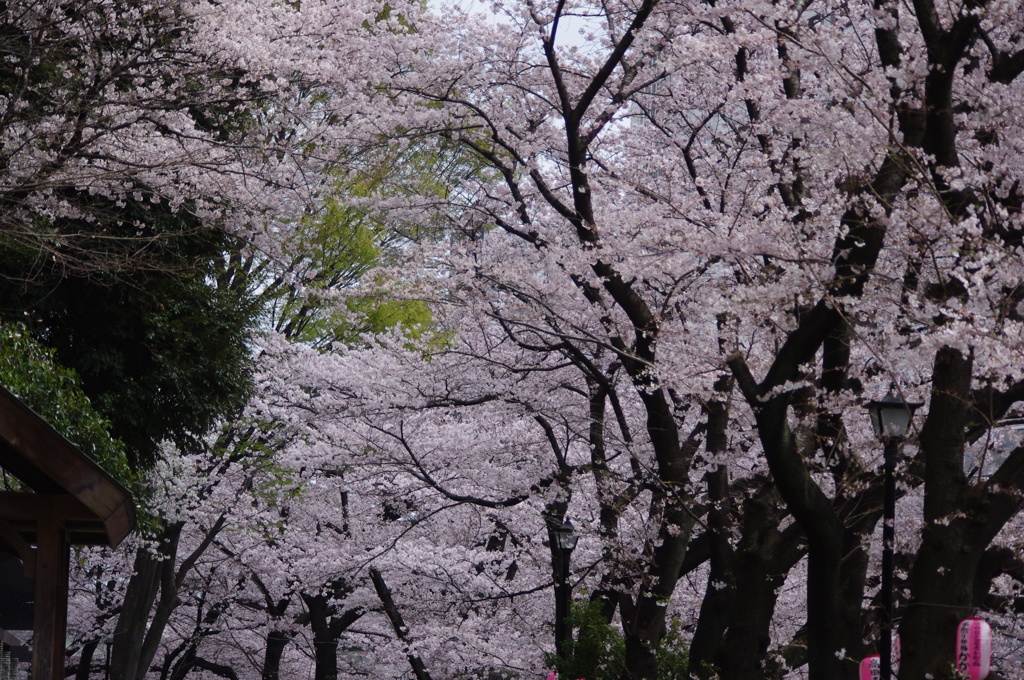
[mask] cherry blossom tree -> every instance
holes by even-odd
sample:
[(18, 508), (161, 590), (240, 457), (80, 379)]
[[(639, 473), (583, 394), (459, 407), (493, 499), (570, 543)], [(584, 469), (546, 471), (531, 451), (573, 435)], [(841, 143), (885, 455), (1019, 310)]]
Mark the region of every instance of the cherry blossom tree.
[[(83, 0), (75, 3), (11, 2), (3, 8), (4, 68), (2, 193), (4, 247), (35, 254), (39, 261), (53, 260), (75, 274), (159, 266), (161, 242), (175, 237), (174, 230), (147, 219), (147, 212), (163, 210), (193, 218), (181, 228), (196, 230), (223, 227), (259, 241), (266, 224), (288, 216), (287, 202), (308, 193), (294, 152), (294, 139), (278, 133), (296, 121), (282, 108), (267, 105), (280, 94), (278, 85), (247, 65), (241, 55), (226, 53), (200, 31), (214, 7), (203, 3), (152, 3)], [(270, 207), (279, 214), (268, 220)]]
[[(440, 192), (397, 172), (387, 189), (347, 198), (352, 206), (382, 211), (403, 234), (393, 260), (363, 280), (369, 293), (430, 302), (434, 332), (292, 343), (271, 333), (262, 346), (278, 362), (264, 374), (251, 416), (295, 435), (276, 441), (278, 457), (306, 483), (308, 503), (290, 502), (286, 530), (272, 542), (224, 533), (218, 555), (253, 569), (244, 579), (250, 615), (276, 625), (270, 604), (292, 597), (309, 611), (310, 632), (275, 629), (331, 646), (342, 637), (386, 640), (379, 657), (434, 677), (480, 676), (487, 668), (538, 675), (550, 646), (551, 527), (569, 517), (583, 532), (572, 581), (624, 633), (626, 679), (658, 678), (658, 651), (674, 614), (693, 619), (690, 674), (695, 677), (781, 677), (804, 665), (810, 680), (855, 676), (859, 659), (877, 647), (878, 524), (882, 512), (881, 453), (861, 404), (890, 390), (926, 404), (901, 460), (899, 611), (903, 677), (948, 677), (956, 621), (993, 605), (1013, 612), (1013, 579), (1021, 572), (1008, 547), (1024, 495), (1024, 447), (999, 440), (1021, 397), (1020, 170), (1021, 20), (1012, 2), (935, 3), (640, 0), (495, 0), (486, 14), (405, 4), (226, 3), (201, 26), (205, 44), (244, 52), (258, 70), (294, 79), (319, 92), (299, 132), (312, 153), (418, 143), (468, 158)], [(439, 225), (422, 240), (407, 225)], [(204, 570), (204, 583), (239, 583)], [(201, 643), (230, 649), (219, 633)], [(314, 562), (330, 544), (331, 565)]]
[[(723, 502), (734, 495), (724, 476), (753, 474), (770, 483), (807, 541), (807, 662), (811, 678), (852, 676), (874, 615), (866, 611), (868, 557), (881, 503), (876, 449), (859, 403), (893, 388), (930, 406), (905, 471), (908, 485), (923, 485), (922, 543), (913, 558), (901, 631), (905, 676), (942, 675), (949, 662), (932, 641), (951, 638), (957, 619), (972, 612), (978, 566), (992, 540), (1019, 509), (1018, 451), (985, 481), (965, 477), (964, 448), (1011, 411), (1019, 395), (1018, 168), (1011, 109), (1018, 87), (1020, 36), (1009, 4), (989, 2), (940, 7), (933, 3), (695, 3), (646, 1), (634, 3), (494, 3), (491, 20), (448, 11), (411, 22), (435, 41), (389, 80), (387, 103), (403, 105), (401, 126), (464, 146), (489, 166), (454, 191), (447, 215), (466, 238), (416, 252), (437, 271), (423, 286), (499, 325), (505, 342), (575, 367), (599, 423), (626, 384), (642, 426), (628, 435), (636, 448), (648, 524), (642, 566), (614, 592), (627, 644), (627, 677), (652, 678), (665, 615), (705, 496), (697, 480), (705, 479)], [(622, 502), (607, 504), (607, 534), (614, 534)], [(796, 559), (770, 550), (780, 578)], [(590, 439), (591, 469), (601, 470), (603, 449)], [(710, 470), (698, 461), (698, 451), (719, 463)], [(585, 37), (581, 45), (565, 34), (575, 29)], [(752, 422), (757, 441), (741, 434)]]
[[(299, 436), (321, 448), (330, 444), (302, 426), (309, 419), (309, 395), (296, 388), (270, 389), (282, 380), (287, 384), (292, 352), (318, 356), (319, 348), (344, 339), (359, 345), (360, 335), (398, 326), (416, 336), (430, 317), (424, 305), (374, 296), (346, 297), (344, 291), (395, 245), (392, 231), (384, 231), (368, 209), (343, 208), (335, 198), (314, 211), (276, 247), (277, 259), (255, 252), (231, 254), (232, 272), (223, 285), (259, 283), (273, 326), (265, 340), (253, 338), (261, 377), (261, 396), (243, 416), (208, 436), (199, 451), (187, 452), (169, 448), (152, 475), (158, 521), (155, 534), (113, 558), (105, 552), (83, 561), (78, 605), (80, 654), (72, 668), (83, 679), (97, 668), (94, 656), (102, 643), (106, 649), (107, 674), (121, 678), (142, 678), (153, 673), (178, 679), (196, 671), (235, 678), (254, 673), (263, 678), (289, 677), (307, 658), (316, 678), (335, 678), (349, 664), (340, 653), (344, 644), (367, 647), (366, 636), (403, 637), (402, 626), (390, 625), (401, 617), (392, 600), (366, 633), (349, 630), (367, 614), (380, 610), (392, 590), (379, 567), (367, 572), (367, 551), (386, 533), (377, 526), (383, 519), (374, 490), (349, 491), (336, 462), (290, 440)], [(337, 512), (348, 513), (348, 496), (363, 503), (370, 498), (369, 525), (353, 529)], [(357, 195), (375, 180), (365, 158), (341, 191)], [(402, 162), (421, 170), (432, 167), (429, 157), (411, 151)], [(332, 559), (324, 560), (325, 543), (342, 543), (331, 551)], [(376, 158), (374, 164), (399, 163), (396, 158)], [(440, 172), (432, 172), (426, 180), (440, 181)]]
[(86, 0), (79, 2), (12, 2), (0, 8), (0, 30), (3, 34), (0, 175), (0, 316), (27, 325), (34, 338), (57, 351), (60, 362), (77, 371), (87, 394), (125, 444), (134, 467), (148, 467), (164, 437), (184, 445), (244, 404), (251, 381), (251, 363), (246, 341), (258, 314), (251, 281), (234, 286), (213, 284), (230, 275), (223, 261), (234, 251), (256, 250), (275, 258), (281, 236), (296, 222), (308, 200), (326, 182), (324, 174), (308, 172), (324, 160), (296, 155), (296, 114), (305, 107), (294, 89), (200, 35), (213, 8), (205, 3), (158, 3)]

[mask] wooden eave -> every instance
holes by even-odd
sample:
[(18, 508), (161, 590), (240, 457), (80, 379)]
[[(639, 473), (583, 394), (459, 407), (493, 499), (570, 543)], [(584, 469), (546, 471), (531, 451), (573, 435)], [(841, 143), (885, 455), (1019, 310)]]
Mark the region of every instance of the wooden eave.
[(0, 493), (0, 519), (5, 520), (30, 542), (34, 542), (33, 527), (40, 518), (58, 518), (64, 521), (71, 544), (103, 544), (115, 546), (125, 538), (135, 524), (134, 504), (130, 493), (86, 455), (61, 435), (9, 391), (0, 384), (0, 466), (33, 490), (35, 494), (7, 492)]

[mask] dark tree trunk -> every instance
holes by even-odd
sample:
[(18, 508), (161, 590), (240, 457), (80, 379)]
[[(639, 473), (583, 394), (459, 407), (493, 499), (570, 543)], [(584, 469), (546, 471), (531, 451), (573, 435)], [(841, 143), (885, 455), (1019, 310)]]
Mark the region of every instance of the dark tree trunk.
[(75, 680), (89, 680), (91, 673), (92, 660), (99, 643), (99, 639), (95, 639), (84, 644), (81, 651), (79, 663), (75, 673)]
[[(735, 355), (729, 359), (743, 394), (751, 404), (761, 403), (756, 412), (758, 431), (773, 479), (788, 508), (805, 533), (808, 541), (807, 624), (808, 669), (810, 680), (854, 679), (857, 669), (856, 665), (844, 662), (841, 650), (847, 647), (850, 636), (842, 618), (836, 614), (843, 610), (841, 571), (845, 529), (833, 506), (832, 499), (827, 496), (812, 478), (788, 422), (791, 396), (777, 396), (766, 401), (761, 398), (766, 386), (781, 376), (771, 374), (782, 370), (783, 357), (778, 358), (765, 384), (758, 386), (739, 357)], [(812, 345), (817, 348), (821, 339)], [(796, 370), (799, 364), (794, 364), (792, 370)]]
[(137, 551), (135, 567), (126, 592), (125, 599), (115, 632), (111, 657), (110, 680), (143, 680), (160, 647), (165, 629), (173, 613), (180, 603), (178, 594), (182, 581), (213, 542), (226, 521), (226, 515), (221, 515), (207, 531), (200, 544), (187, 556), (178, 561), (178, 545), (184, 522), (165, 526), (158, 539), (159, 556), (142, 547)]
[(657, 680), (657, 652), (665, 633), (666, 604), (674, 591), (683, 562), (688, 541), (693, 525), (692, 517), (682, 506), (683, 500), (663, 498), (665, 516), (660, 523), (658, 539), (660, 543), (654, 550), (643, 585), (635, 603), (627, 595), (620, 596), (620, 612), (622, 617), (626, 656), (623, 680)]
[(267, 635), (262, 676), (262, 680), (280, 680), (280, 667), (284, 651), (294, 635), (294, 633), (286, 631), (272, 630)]
[[(408, 642), (409, 638), (408, 629), (388, 587), (381, 573), (376, 569), (370, 568), (370, 574), (377, 594), (396, 635), (403, 642)], [(416, 680), (433, 680), (421, 658), (413, 650), (406, 654)]]
[(910, 577), (911, 599), (900, 628), (903, 651), (900, 674), (904, 678), (924, 677), (929, 674), (936, 678), (950, 677), (953, 660), (952, 647), (958, 622), (973, 614), (980, 603), (976, 589), (979, 572), (989, 544), (1006, 522), (1020, 511), (1022, 502), (1020, 492), (1024, 485), (1024, 447), (1015, 449), (989, 480), (971, 486), (963, 471), (963, 456), (967, 430), (974, 415), (971, 406), (972, 359), (953, 349), (945, 348), (936, 355), (930, 411), (921, 435), (921, 454), (924, 464), (925, 494), (923, 538)]
[(723, 466), (706, 475), (706, 483), (711, 504), (707, 520), (710, 545), (710, 568), (696, 628), (690, 644), (688, 673), (691, 677), (709, 680), (716, 675), (715, 662), (724, 635), (734, 617), (734, 606), (736, 599), (736, 580), (734, 570), (735, 553), (730, 543), (733, 524), (728, 505), (730, 495), (728, 470)]
[(657, 663), (656, 650), (650, 642), (635, 634), (625, 636), (625, 647), (626, 667), (623, 680), (653, 679), (657, 677)]
[[(955, 518), (956, 510), (962, 510), (967, 488), (967, 481), (962, 468), (971, 380), (971, 361), (956, 350), (946, 348), (937, 352), (933, 374), (933, 387), (928, 417), (922, 429), (920, 441), (925, 477), (924, 531), (910, 579), (912, 599), (900, 627), (902, 647), (901, 677), (950, 677), (956, 623), (971, 613), (975, 570), (981, 555), (972, 556), (963, 534), (964, 522)], [(935, 640), (947, 641), (946, 645), (936, 645)]]
[(337, 637), (331, 634), (330, 618), (331, 614), (327, 598), (321, 595), (303, 597), (308, 609), (310, 626), (313, 633), (314, 661), (315, 661), (314, 680), (337, 680), (338, 674), (338, 663), (337, 654), (338, 642)]
[(780, 533), (778, 526), (785, 515), (777, 490), (767, 485), (760, 493), (744, 502), (741, 532), (742, 538), (735, 555), (735, 606), (732, 611), (728, 627), (717, 650), (715, 661), (718, 677), (733, 680), (762, 680), (766, 677), (767, 655), (770, 642), (770, 630), (778, 592), (788, 573), (804, 554), (803, 534), (798, 525), (792, 524)]
[(646, 547), (650, 558), (635, 602), (625, 595), (619, 596), (626, 655), (623, 680), (657, 680), (656, 650), (660, 647), (666, 628), (666, 605), (673, 593), (683, 565), (694, 522), (691, 509), (692, 499), (684, 490), (689, 482), (689, 469), (706, 427), (698, 426), (685, 441), (680, 441), (680, 434), (665, 389), (647, 392), (641, 384), (645, 370), (634, 367), (637, 373), (632, 376), (647, 413), (646, 428), (651, 439), (657, 462), (658, 480), (663, 487), (652, 494), (650, 518), (658, 525), (657, 540)]
[(160, 536), (160, 558), (144, 548), (137, 549), (132, 575), (128, 585), (113, 639), (110, 660), (110, 680), (140, 680), (148, 670), (148, 660), (143, 661), (143, 648), (150, 622), (150, 614), (161, 588), (161, 583), (166, 581), (166, 571), (174, 566), (181, 526), (175, 525), (164, 529)]
[(840, 652), (851, 637), (840, 614), (844, 604), (841, 595), (842, 585), (840, 577), (840, 570), (842, 558), (841, 545), (827, 543), (823, 545), (810, 545), (808, 553), (807, 604), (808, 667), (810, 680), (824, 680), (830, 678), (847, 678), (851, 680), (856, 676), (857, 667), (847, 662)]
[[(765, 663), (770, 641), (770, 628), (777, 598), (776, 592), (785, 580), (783, 575), (759, 572), (754, 564), (740, 566), (736, 600), (740, 605), (735, 608), (727, 630), (718, 648), (715, 663), (718, 673), (717, 677), (733, 680), (764, 680), (766, 676)], [(761, 558), (752, 556), (754, 563), (760, 563)]]

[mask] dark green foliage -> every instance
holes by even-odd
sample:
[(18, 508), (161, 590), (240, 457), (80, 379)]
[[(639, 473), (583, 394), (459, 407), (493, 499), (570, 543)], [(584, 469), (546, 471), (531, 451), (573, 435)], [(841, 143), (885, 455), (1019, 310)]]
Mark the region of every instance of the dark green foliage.
[[(241, 407), (251, 388), (251, 359), (247, 341), (259, 315), (254, 295), (243, 285), (219, 285), (225, 259), (239, 247), (210, 221), (218, 206), (230, 215), (229, 191), (202, 180), (222, 168), (201, 151), (202, 131), (222, 142), (257, 137), (253, 116), (262, 110), (264, 94), (240, 72), (197, 50), (189, 35), (192, 17), (174, 3), (24, 0), (0, 4), (0, 89), (5, 96), (1, 129), (7, 142), (0, 150), (0, 318), (24, 323), (32, 337), (56, 351), (56, 360), (77, 372), (83, 390), (126, 447), (131, 463), (140, 469), (151, 463), (163, 439), (188, 447), (220, 418)], [(136, 147), (138, 140), (162, 141), (191, 150), (180, 156)], [(204, 196), (202, 212), (189, 198)]]
[[(559, 677), (568, 680), (618, 680), (622, 677), (625, 659), (625, 642), (620, 629), (604, 620), (600, 602), (573, 601), (568, 622), (577, 634), (565, 643), (568, 648), (566, 658), (550, 655), (547, 660), (549, 666), (557, 671)], [(674, 619), (657, 653), (658, 665), (658, 680), (685, 680), (687, 676), (687, 651), (679, 629), (679, 620)]]
[(553, 664), (561, 678), (596, 680), (618, 680), (621, 676), (624, 665), (625, 651), (624, 640), (621, 633), (603, 619), (599, 602), (574, 601), (572, 605), (568, 623), (577, 634), (565, 643), (568, 648), (567, 658), (552, 658)]
[[(75, 370), (98, 412), (110, 422), (112, 434), (125, 443), (132, 465), (139, 469), (152, 463), (161, 441), (169, 439), (186, 450), (220, 418), (242, 407), (251, 390), (252, 360), (247, 342), (260, 308), (243, 278), (224, 276), (225, 253), (238, 246), (220, 232), (200, 229), (182, 212), (175, 212), (162, 205), (136, 203), (123, 210), (137, 219), (111, 224), (108, 233), (145, 232), (149, 240), (146, 268), (91, 272), (64, 269), (54, 260), (38, 260), (38, 253), (21, 251), (0, 236), (0, 319), (24, 321), (33, 337), (56, 352), (57, 361)], [(113, 239), (93, 244), (111, 257), (131, 258), (133, 242)], [(232, 285), (217, 284), (231, 279)]]

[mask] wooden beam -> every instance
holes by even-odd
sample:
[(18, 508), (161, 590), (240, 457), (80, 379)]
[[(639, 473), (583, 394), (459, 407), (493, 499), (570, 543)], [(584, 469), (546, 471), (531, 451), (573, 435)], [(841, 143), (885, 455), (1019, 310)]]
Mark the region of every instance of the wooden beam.
[[(70, 545), (110, 545), (108, 525), (95, 516), (93, 512), (71, 496), (66, 495), (8, 492), (0, 491), (0, 522), (10, 528), (26, 542), (32, 544), (36, 543), (36, 526), (39, 519), (52, 518), (63, 521)], [(19, 547), (13, 543), (11, 547)]]
[(35, 521), (46, 518), (91, 521), (101, 524), (97, 515), (79, 501), (68, 495), (0, 491), (0, 518), (13, 521)]

